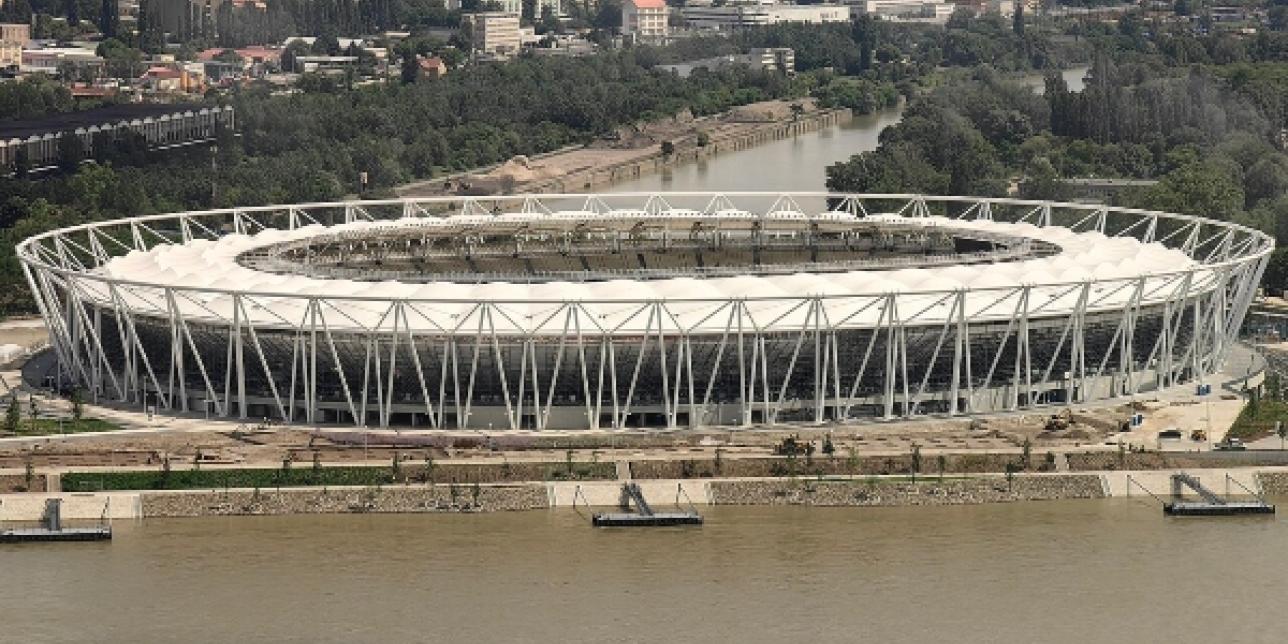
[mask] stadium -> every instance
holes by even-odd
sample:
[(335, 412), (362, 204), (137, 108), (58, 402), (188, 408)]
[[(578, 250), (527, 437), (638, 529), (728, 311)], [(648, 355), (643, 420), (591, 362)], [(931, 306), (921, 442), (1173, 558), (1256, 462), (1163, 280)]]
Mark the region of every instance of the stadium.
[(408, 428), (524, 430), (735, 427), (987, 414), (1047, 406), (1095, 403), (1201, 381), (1219, 367), (1237, 334), (1274, 242), (1254, 229), (1198, 217), (1087, 204), (951, 196), (751, 193), (601, 194), (395, 199), (288, 205), (154, 215), (63, 228), (26, 239), (16, 250), (50, 333), (62, 388), (81, 387), (94, 399), (171, 412), (302, 424)]

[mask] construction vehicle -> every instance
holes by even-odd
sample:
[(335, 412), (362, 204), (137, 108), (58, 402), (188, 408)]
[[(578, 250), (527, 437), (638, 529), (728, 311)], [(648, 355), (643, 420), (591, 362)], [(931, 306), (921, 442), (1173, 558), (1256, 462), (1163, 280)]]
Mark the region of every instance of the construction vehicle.
[(1045, 431), (1059, 431), (1068, 429), (1072, 423), (1071, 413), (1067, 408), (1058, 413), (1051, 415), (1046, 421), (1044, 428)]

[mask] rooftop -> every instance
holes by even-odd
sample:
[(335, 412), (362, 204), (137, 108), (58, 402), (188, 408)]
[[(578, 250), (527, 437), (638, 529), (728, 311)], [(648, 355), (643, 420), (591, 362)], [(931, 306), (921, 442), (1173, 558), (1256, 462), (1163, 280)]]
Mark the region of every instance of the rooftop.
[(93, 109), (59, 114), (37, 119), (16, 120), (0, 122), (0, 140), (23, 138), (53, 132), (57, 132), (139, 118), (155, 117), (208, 107), (210, 106), (198, 103), (162, 104), (148, 104), (141, 103), (115, 105)]

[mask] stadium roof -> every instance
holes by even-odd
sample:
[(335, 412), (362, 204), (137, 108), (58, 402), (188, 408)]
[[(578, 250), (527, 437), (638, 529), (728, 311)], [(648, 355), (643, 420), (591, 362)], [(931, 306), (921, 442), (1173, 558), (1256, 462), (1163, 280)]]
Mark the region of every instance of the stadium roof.
[[(1004, 291), (1034, 285), (1028, 308), (1032, 315), (1044, 317), (1067, 316), (1085, 295), (1087, 310), (1120, 310), (1139, 296), (1143, 303), (1157, 303), (1176, 297), (1177, 289), (1205, 290), (1216, 277), (1199, 275), (1187, 286), (1176, 274), (1198, 265), (1183, 252), (1128, 236), (1110, 237), (1096, 231), (1076, 232), (1063, 227), (934, 217), (882, 217), (923, 226), (994, 232), (1043, 240), (1061, 247), (1060, 253), (1018, 261), (939, 267), (723, 277), (528, 283), (486, 281), (481, 283), (362, 281), (265, 272), (244, 266), (236, 260), (242, 253), (272, 244), (342, 231), (370, 231), (380, 227), (454, 225), (479, 216), (354, 223), (331, 227), (317, 225), (165, 245), (117, 257), (94, 272), (121, 281), (208, 290), (176, 299), (185, 316), (232, 318), (233, 296), (216, 290), (249, 294), (255, 304), (248, 313), (256, 324), (300, 324), (312, 295), (324, 299), (353, 327), (373, 329), (390, 324), (389, 307), (394, 301), (424, 304), (421, 314), (402, 322), (430, 332), (452, 330), (476, 313), (479, 302), (495, 305), (494, 325), (514, 331), (532, 330), (534, 321), (550, 316), (568, 302), (578, 302), (598, 327), (618, 333), (651, 333), (660, 326), (687, 331), (724, 329), (720, 310), (732, 301), (745, 302), (749, 312), (768, 326), (794, 330), (809, 322), (809, 307), (791, 307), (785, 302), (821, 296), (827, 320), (866, 327), (882, 323), (882, 308), (872, 302), (897, 292), (899, 316), (916, 315), (919, 325), (956, 316), (950, 298), (961, 290), (969, 291), (964, 304), (967, 318), (1005, 321), (1014, 317), (1020, 300)], [(119, 292), (134, 310), (166, 315), (166, 298), (150, 287), (126, 287)], [(674, 314), (663, 323), (640, 313), (643, 304), (664, 299)], [(111, 300), (106, 285), (87, 281), (84, 288), (95, 297)], [(505, 216), (548, 220), (562, 214)], [(1094, 281), (1091, 294), (1083, 294), (1083, 284)], [(1141, 277), (1149, 283), (1135, 296)]]

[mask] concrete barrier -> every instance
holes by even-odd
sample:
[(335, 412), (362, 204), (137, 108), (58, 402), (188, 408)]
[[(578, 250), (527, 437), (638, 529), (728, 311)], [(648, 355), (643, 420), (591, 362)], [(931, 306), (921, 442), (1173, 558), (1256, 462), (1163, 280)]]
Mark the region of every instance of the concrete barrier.
[[(550, 507), (570, 507), (574, 505), (584, 505), (600, 507), (616, 507), (620, 505), (622, 481), (583, 481), (579, 482), (553, 482), (547, 484)], [(709, 482), (704, 480), (636, 480), (647, 503), (657, 508), (677, 505), (687, 506), (690, 502), (697, 505), (708, 505), (711, 499)]]
[(136, 519), (142, 517), (141, 492), (113, 492), (106, 493), (14, 494), (0, 495), (0, 521), (38, 521), (42, 519), (47, 498), (62, 498), (61, 517), (70, 520), (96, 520), (105, 516), (111, 519)]

